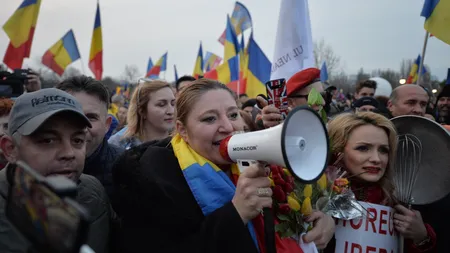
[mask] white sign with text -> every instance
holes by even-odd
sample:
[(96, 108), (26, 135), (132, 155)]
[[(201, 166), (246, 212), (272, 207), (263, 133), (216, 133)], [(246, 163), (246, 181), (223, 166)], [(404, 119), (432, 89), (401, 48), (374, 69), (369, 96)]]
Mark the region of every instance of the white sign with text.
[(335, 253), (398, 253), (399, 241), (398, 236), (395, 230), (393, 222), (394, 209), (390, 207), (363, 202), (359, 202), (367, 211), (366, 217), (362, 219), (344, 220), (338, 220), (335, 233), (336, 243)]

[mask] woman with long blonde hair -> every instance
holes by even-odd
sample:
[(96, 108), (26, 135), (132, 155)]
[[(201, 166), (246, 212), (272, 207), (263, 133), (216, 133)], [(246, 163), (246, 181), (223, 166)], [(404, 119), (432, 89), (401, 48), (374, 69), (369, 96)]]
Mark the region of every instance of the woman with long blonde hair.
[(109, 139), (110, 143), (120, 146), (126, 149), (136, 146), (142, 143), (156, 140), (160, 140), (168, 137), (170, 132), (173, 128), (175, 123), (175, 98), (170, 84), (164, 81), (158, 80), (146, 80), (140, 82), (134, 91), (131, 99), (129, 105), (127, 117), (127, 129), (123, 135), (116, 134)]
[[(393, 167), (396, 154), (397, 142), (397, 132), (392, 122), (383, 116), (372, 112), (357, 112), (356, 114), (346, 113), (339, 115), (328, 123), (328, 129), (333, 157), (331, 163), (345, 170), (349, 175), (350, 187), (359, 201), (396, 208), (393, 222), (395, 230), (406, 239), (405, 245), (408, 253), (423, 252), (434, 252), (436, 236), (431, 226), (423, 223), (420, 213), (405, 207), (398, 203), (394, 195), (393, 174)], [(335, 244), (330, 244), (325, 252), (335, 252)]]

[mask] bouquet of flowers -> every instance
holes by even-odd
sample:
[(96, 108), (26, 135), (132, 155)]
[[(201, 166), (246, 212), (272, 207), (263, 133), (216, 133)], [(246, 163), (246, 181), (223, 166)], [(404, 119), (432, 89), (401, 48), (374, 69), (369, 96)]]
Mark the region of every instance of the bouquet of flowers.
[(274, 212), (277, 219), (275, 227), (275, 231), (278, 232), (281, 238), (292, 237), (296, 238), (311, 228), (311, 225), (303, 221), (305, 216), (307, 216), (313, 212), (312, 202), (314, 203), (321, 197), (322, 193), (318, 184), (301, 184), (295, 181), (294, 178), (287, 169), (277, 166), (271, 165), (269, 177), (271, 181), (271, 186), (273, 193)]

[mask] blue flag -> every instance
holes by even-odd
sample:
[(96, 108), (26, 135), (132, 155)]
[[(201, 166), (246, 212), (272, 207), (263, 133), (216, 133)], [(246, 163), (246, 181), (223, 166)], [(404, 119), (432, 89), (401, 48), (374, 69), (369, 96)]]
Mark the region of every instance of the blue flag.
[(326, 62), (323, 62), (320, 72), (320, 78), (321, 82), (325, 82), (328, 81), (328, 74), (327, 69)]

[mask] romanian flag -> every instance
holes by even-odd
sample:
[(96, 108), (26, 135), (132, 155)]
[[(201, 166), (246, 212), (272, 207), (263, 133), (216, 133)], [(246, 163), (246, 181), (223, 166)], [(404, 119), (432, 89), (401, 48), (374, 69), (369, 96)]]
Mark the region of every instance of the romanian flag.
[(18, 69), (22, 68), (23, 60), (29, 57), (37, 21), (41, 3), (41, 0), (24, 0), (20, 6), (7, 21), (4, 25), (3, 28), (10, 40), (9, 44), (4, 57), (4, 62), (10, 69)]
[(246, 78), (246, 88), (245, 93), (250, 97), (255, 97), (259, 94), (266, 94), (266, 90), (265, 83), (270, 80), (271, 68), (271, 63), (270, 61), (256, 42), (253, 38), (252, 34), (249, 39), (248, 46), (248, 63)]
[[(410, 73), (407, 79), (406, 83), (409, 84), (414, 84), (417, 82), (418, 78), (419, 69), (421, 61), (421, 56), (419, 55), (414, 63), (412, 64)], [(423, 66), (422, 71), (422, 75), (426, 73), (427, 71), (425, 67), (426, 66)]]
[[(252, 22), (250, 14), (248, 10), (242, 3), (236, 2), (235, 5), (232, 15), (231, 20), (233, 26), (236, 32), (236, 35), (239, 35), (245, 30), (252, 27)], [(225, 30), (222, 34), (219, 39), (219, 42), (223, 45), (224, 45), (226, 38), (226, 28)]]
[(207, 72), (217, 67), (221, 63), (222, 59), (220, 56), (216, 55), (213, 53), (207, 51), (205, 56), (203, 65), (204, 65), (205, 72)]
[(89, 67), (94, 74), (97, 80), (101, 80), (103, 71), (103, 59), (102, 55), (103, 49), (102, 35), (102, 31), (100, 15), (100, 10), (99, 3), (97, 3), (97, 9), (93, 33), (91, 44), (90, 54), (89, 61)]
[(66, 34), (49, 49), (44, 55), (42, 59), (42, 63), (48, 67), (56, 73), (61, 76), (64, 72), (67, 66), (81, 57), (77, 45), (73, 31), (69, 30)]
[(154, 78), (158, 78), (161, 71), (165, 71), (167, 66), (167, 53), (168, 55), (167, 51), (158, 61), (147, 73), (146, 77)]
[(227, 16), (226, 41), (225, 39), (224, 46), (224, 59), (225, 61), (235, 56), (239, 53), (239, 43), (234, 29), (231, 23), (229, 16)]
[[(204, 74), (204, 78), (213, 79), (225, 84), (229, 84), (235, 81), (239, 81), (239, 58), (240, 57), (236, 56), (231, 58), (227, 61), (220, 65), (216, 68)], [(233, 85), (235, 87), (232, 87), (228, 86), (236, 92), (237, 92), (237, 88)], [(242, 93), (244, 92), (239, 92)]]
[(448, 44), (450, 44), (450, 0), (425, 0), (421, 15), (426, 18), (424, 26), (425, 30), (426, 30), (435, 37), (439, 39)]
[(153, 66), (153, 63), (151, 57), (149, 57), (149, 59), (146, 73), (148, 73)]
[(200, 42), (200, 45), (197, 57), (195, 64), (194, 70), (193, 72), (193, 76), (197, 79), (204, 74), (203, 71), (203, 54), (202, 45)]

